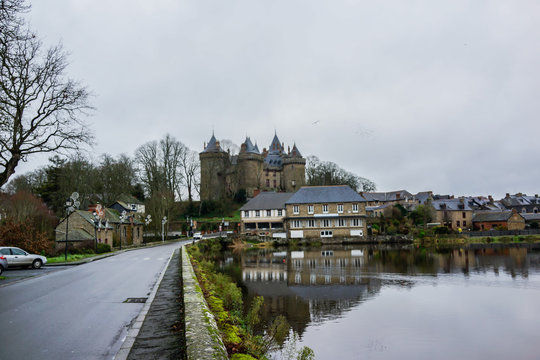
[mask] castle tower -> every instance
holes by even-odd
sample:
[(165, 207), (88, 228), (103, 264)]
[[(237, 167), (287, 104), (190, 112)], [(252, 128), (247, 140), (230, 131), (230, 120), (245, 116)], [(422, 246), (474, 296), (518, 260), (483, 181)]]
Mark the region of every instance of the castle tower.
[(297, 191), (300, 187), (305, 185), (305, 168), (306, 160), (302, 156), (295, 143), (291, 152), (283, 157), (283, 166), (282, 181), (281, 185), (282, 189), (286, 192), (293, 192)]
[(258, 146), (253, 144), (248, 136), (245, 141), (241, 146), (240, 152), (238, 156), (236, 173), (237, 179), (237, 187), (236, 192), (240, 189), (245, 189), (248, 197), (253, 197), (255, 190), (262, 188), (261, 187), (263, 168), (263, 163), (264, 159), (258, 148)]
[(208, 144), (199, 155), (200, 161), (201, 182), (200, 187), (200, 195), (201, 201), (218, 201), (224, 199), (227, 195), (227, 184), (226, 179), (227, 173), (230, 167), (230, 157), (228, 153), (221, 149), (219, 141), (216, 140), (216, 139), (213, 133), (212, 136)]

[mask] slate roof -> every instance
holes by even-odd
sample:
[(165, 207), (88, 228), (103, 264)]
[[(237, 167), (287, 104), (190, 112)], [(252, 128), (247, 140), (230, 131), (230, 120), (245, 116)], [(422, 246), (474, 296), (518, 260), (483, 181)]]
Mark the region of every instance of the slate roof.
[(432, 205), (435, 210), (460, 211), (473, 211), (469, 203), (465, 198), (462, 203), (459, 198), (457, 199), (447, 199), (433, 200)]
[(284, 209), (286, 201), (294, 194), (291, 193), (265, 192), (261, 192), (261, 193), (249, 201), (243, 206), (239, 209), (243, 211), (250, 210), (265, 210), (280, 209)]
[(249, 137), (246, 137), (246, 139), (244, 143), (246, 145), (246, 149), (245, 152), (249, 153), (260, 154), (260, 152), (257, 146), (253, 144)]
[(350, 187), (347, 185), (340, 185), (336, 186), (306, 186), (299, 189), (285, 204), (303, 204), (326, 203), (355, 202), (365, 202), (366, 200)]
[[(377, 201), (381, 202), (392, 201), (405, 200), (406, 198), (411, 199), (413, 198), (413, 195), (407, 191), (403, 190), (387, 192), (362, 192), (361, 195), (363, 197), (368, 201)], [(397, 195), (397, 194), (399, 194), (399, 199)]]
[(525, 213), (523, 214), (519, 214), (527, 221), (536, 221), (540, 220), (540, 213)]
[(419, 192), (415, 195), (414, 196), (420, 203), (421, 204), (425, 204), (425, 203), (430, 196), (431, 196), (432, 192), (430, 191), (427, 191), (423, 192)]
[(291, 157), (302, 157), (302, 156), (297, 147), (295, 143), (293, 146), (293, 148), (290, 154)]
[(505, 210), (503, 211), (485, 211), (475, 213), (472, 220), (474, 222), (489, 222), (508, 221), (508, 219), (512, 216), (513, 212), (510, 210)]
[(203, 152), (224, 152), (221, 148), (217, 146), (217, 141), (213, 133), (212, 136), (209, 142)]

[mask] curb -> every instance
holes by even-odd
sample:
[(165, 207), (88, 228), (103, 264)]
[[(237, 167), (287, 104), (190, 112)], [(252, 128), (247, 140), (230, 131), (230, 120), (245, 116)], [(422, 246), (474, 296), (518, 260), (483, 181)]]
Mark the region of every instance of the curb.
[(116, 360), (127, 360), (130, 352), (135, 342), (137, 336), (142, 326), (150, 308), (153, 302), (162, 280), (167, 270), (172, 259), (179, 249), (172, 252), (166, 264), (160, 274), (158, 279), (151, 292), (143, 308), (132, 325), (128, 331), (124, 341), (119, 350), (113, 359)]

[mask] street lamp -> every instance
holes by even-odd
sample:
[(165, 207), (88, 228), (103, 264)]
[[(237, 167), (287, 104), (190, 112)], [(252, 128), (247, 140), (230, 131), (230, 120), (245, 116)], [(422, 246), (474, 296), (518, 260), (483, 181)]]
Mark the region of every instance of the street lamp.
[(80, 202), (78, 201), (79, 195), (77, 192), (73, 192), (70, 197), (66, 202), (65, 204), (66, 210), (66, 225), (65, 246), (65, 260), (67, 263), (67, 251), (68, 242), (69, 220), (69, 215), (73, 212), (80, 206)]
[(123, 210), (120, 216), (120, 226), (119, 228), (120, 232), (119, 236), (120, 244), (120, 251), (122, 248), (122, 225), (125, 220), (126, 220), (127, 216), (125, 209), (124, 211)]
[(92, 213), (93, 217), (94, 226), (95, 234), (95, 250), (96, 254), (98, 252), (97, 241), (97, 232), (98, 224), (101, 225), (100, 222), (100, 218), (99, 214), (95, 211)]
[(164, 242), (164, 226), (167, 221), (167, 217), (165, 215), (162, 220), (162, 242)]

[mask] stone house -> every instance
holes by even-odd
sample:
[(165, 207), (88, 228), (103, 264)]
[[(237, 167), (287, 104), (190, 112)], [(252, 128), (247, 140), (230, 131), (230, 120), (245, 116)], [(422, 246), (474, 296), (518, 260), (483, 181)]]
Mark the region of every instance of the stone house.
[(473, 218), (473, 225), (475, 230), (496, 230), (500, 228), (507, 230), (521, 230), (525, 229), (526, 219), (514, 209), (515, 210), (491, 211), (482, 211), (476, 212)]
[(124, 211), (131, 213), (145, 214), (145, 204), (134, 197), (126, 194), (121, 194), (118, 198), (114, 203), (109, 206), (109, 208), (116, 210), (120, 213)]
[(300, 189), (286, 201), (286, 226), (289, 238), (305, 238), (362, 237), (367, 234), (366, 221), (366, 200), (347, 185), (340, 186), (307, 186)]
[[(133, 216), (128, 217), (125, 221), (121, 222), (120, 217), (117, 211), (112, 209), (106, 208), (104, 214), (95, 225), (93, 212), (85, 210), (77, 210), (70, 214), (67, 224), (68, 228), (68, 241), (75, 247), (93, 247), (96, 237), (98, 243), (103, 243), (111, 246), (115, 245), (118, 246), (120, 238), (122, 239), (122, 245), (140, 245), (143, 241), (143, 223), (139, 221)], [(66, 236), (66, 217), (56, 226), (56, 237), (57, 247), (64, 247)]]
[(244, 233), (252, 233), (270, 235), (276, 232), (284, 232), (284, 221), (286, 214), (285, 202), (294, 194), (292, 193), (261, 192), (240, 208), (241, 216), (241, 231)]
[(464, 197), (456, 198), (450, 198), (432, 200), (431, 205), (435, 211), (435, 217), (434, 222), (453, 230), (462, 229), (471, 229), (472, 227), (473, 210), (468, 202)]
[(514, 195), (507, 193), (505, 197), (501, 201), (505, 208), (511, 210), (515, 209), (518, 213), (539, 213), (540, 205), (540, 198), (537, 193), (533, 196), (527, 196), (526, 194), (518, 193)]

